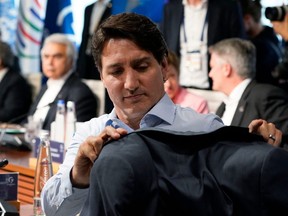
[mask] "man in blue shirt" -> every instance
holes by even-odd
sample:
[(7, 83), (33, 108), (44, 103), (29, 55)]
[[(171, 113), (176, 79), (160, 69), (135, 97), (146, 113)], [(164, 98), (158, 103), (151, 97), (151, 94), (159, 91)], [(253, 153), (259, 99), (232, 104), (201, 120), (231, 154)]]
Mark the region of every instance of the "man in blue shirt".
[[(224, 126), (220, 118), (213, 114), (200, 114), (189, 108), (183, 108), (174, 104), (165, 92), (163, 83), (166, 79), (167, 65), (167, 47), (161, 33), (153, 22), (144, 16), (131, 13), (124, 13), (109, 17), (101, 26), (93, 36), (92, 47), (92, 52), (102, 80), (114, 105), (112, 112), (86, 122), (77, 130), (67, 151), (64, 162), (57, 173), (47, 182), (42, 192), (42, 203), (46, 215), (75, 215), (80, 212), (88, 195), (90, 180), (90, 170), (106, 142), (112, 139), (117, 140), (122, 136), (135, 130), (148, 127), (168, 129), (174, 131), (188, 131), (205, 133), (213, 131)], [(274, 125), (262, 120), (256, 120), (251, 123), (250, 132), (260, 133), (270, 144), (278, 144), (281, 140), (281, 131), (277, 130)], [(270, 133), (273, 139), (268, 139)]]

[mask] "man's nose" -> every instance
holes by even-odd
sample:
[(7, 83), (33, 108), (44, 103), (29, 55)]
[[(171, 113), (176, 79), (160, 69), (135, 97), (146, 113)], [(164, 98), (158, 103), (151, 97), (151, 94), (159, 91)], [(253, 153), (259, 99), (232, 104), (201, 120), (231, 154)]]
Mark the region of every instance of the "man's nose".
[(125, 88), (129, 90), (136, 90), (134, 89), (138, 88), (139, 84), (139, 77), (138, 73), (133, 70), (131, 70), (126, 73), (125, 82)]

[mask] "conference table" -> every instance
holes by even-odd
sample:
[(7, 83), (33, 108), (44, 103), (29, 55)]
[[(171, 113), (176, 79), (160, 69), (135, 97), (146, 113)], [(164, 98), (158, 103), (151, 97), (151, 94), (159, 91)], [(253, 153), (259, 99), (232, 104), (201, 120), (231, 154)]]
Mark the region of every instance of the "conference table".
[(35, 169), (30, 167), (29, 164), (30, 158), (33, 158), (33, 151), (20, 151), (16, 149), (13, 149), (5, 147), (0, 147), (0, 160), (7, 159), (9, 162), (7, 166), (3, 168), (1, 168), (1, 172), (19, 172), (18, 187), (18, 199), (20, 203), (20, 208), (19, 212), (21, 216), (33, 216), (33, 195), (34, 181), (34, 177)]
[[(18, 178), (18, 202), (14, 205), (16, 205), (19, 211), (19, 215), (24, 216), (33, 216), (33, 200), (34, 178), (36, 162), (36, 158), (34, 156), (34, 150), (30, 151), (26, 151), (11, 147), (4, 146), (0, 145), (0, 161), (4, 159), (8, 159), (8, 165), (0, 169), (0, 173), (7, 172), (15, 172), (19, 173)], [(12, 134), (19, 137), (19, 138), (23, 138), (24, 134), (22, 133), (16, 133)], [(5, 125), (5, 130), (7, 130), (7, 125)], [(1, 123), (0, 128), (1, 130)], [(19, 205), (20, 202), (20, 207)]]
[[(2, 146), (0, 141), (0, 161), (6, 159), (9, 161), (7, 166), (0, 168), (0, 173), (7, 172), (15, 172), (19, 173), (18, 178), (18, 201), (17, 206), (19, 210), (21, 216), (29, 216), (33, 215), (33, 206), (34, 184), (34, 178), (36, 166), (37, 159), (35, 156), (35, 144), (31, 142), (32, 150), (30, 151), (21, 149), (13, 147)], [(59, 167), (60, 163), (53, 162), (53, 171), (55, 174)], [(22, 132), (16, 133), (9, 134), (24, 139), (24, 134), (21, 129)], [(15, 127), (19, 129), (17, 125), (8, 126), (4, 125), (6, 131), (8, 131), (7, 128), (11, 128)], [(0, 124), (0, 130), (3, 129), (3, 125)], [(18, 205), (20, 201), (20, 206)]]

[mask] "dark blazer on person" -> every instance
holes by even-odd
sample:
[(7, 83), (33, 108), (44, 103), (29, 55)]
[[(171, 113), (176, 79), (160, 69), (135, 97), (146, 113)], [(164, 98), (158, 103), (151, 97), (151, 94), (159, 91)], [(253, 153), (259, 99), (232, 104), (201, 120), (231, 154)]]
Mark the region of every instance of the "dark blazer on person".
[[(76, 70), (79, 75), (81, 78), (90, 79), (95, 79), (100, 80), (100, 75), (95, 65), (95, 62), (93, 58), (92, 54), (88, 54), (87, 55), (86, 50), (88, 43), (91, 38), (91, 36), (89, 32), (90, 25), (90, 21), (93, 9), (95, 3), (89, 5), (85, 8), (84, 19), (84, 24), (82, 33), (82, 37), (79, 49), (78, 57), (76, 65)], [(108, 4), (100, 20), (100, 24), (101, 23), (112, 14), (112, 5)]]
[(283, 54), (283, 48), (280, 43), (275, 32), (274, 31), (272, 27), (268, 26), (264, 26), (263, 30), (255, 37), (250, 39), (255, 46), (256, 48), (256, 74), (255, 79), (260, 83), (269, 83), (278, 86), (279, 82), (279, 78), (275, 77), (274, 78), (273, 72), (276, 67), (279, 63), (282, 58)]
[[(209, 46), (223, 39), (229, 38), (236, 37), (244, 38), (246, 36), (242, 17), (239, 3), (237, 1), (229, 0), (208, 0), (207, 18), (208, 20), (208, 46)], [(164, 5), (163, 18), (160, 27), (163, 33), (165, 39), (169, 48), (171, 49), (179, 55), (180, 55), (180, 27), (183, 23), (184, 11), (184, 7), (181, 1), (171, 1)], [(197, 22), (197, 20), (194, 21)]]
[(245, 216), (249, 215), (268, 216), (286, 216), (288, 211), (288, 152), (281, 148), (277, 148), (262, 141), (262, 137), (249, 133), (247, 128), (227, 126), (210, 133), (202, 134), (196, 134), (192, 132), (174, 132), (161, 129), (142, 129), (129, 134), (119, 140), (111, 142), (104, 146), (91, 171), (89, 195), (82, 210), (81, 216), (87, 215), (100, 216), (172, 216), (179, 215), (184, 216), (188, 215), (201, 216)]
[(28, 112), (32, 102), (32, 90), (26, 79), (17, 71), (17, 72), (13, 70), (9, 69), (5, 75), (0, 83), (0, 122), (4, 122), (19, 123), (25, 118)]
[[(207, 16), (208, 24), (208, 32), (207, 45), (209, 46), (216, 43), (223, 39), (235, 37), (246, 38), (242, 15), (241, 8), (238, 2), (233, 0), (208, 0)], [(180, 57), (180, 27), (183, 23), (184, 11), (184, 7), (181, 0), (174, 0), (164, 5), (163, 14), (163, 18), (160, 27), (161, 30), (169, 48), (173, 51)], [(209, 77), (210, 85), (212, 87), (212, 81)], [(208, 68), (210, 68), (209, 65), (209, 60), (208, 63)], [(194, 21), (197, 23), (197, 20)]]
[[(42, 128), (50, 131), (50, 125), (55, 119), (57, 108), (57, 101), (61, 99), (67, 103), (67, 101), (74, 101), (76, 108), (76, 117), (78, 122), (82, 122), (87, 121), (96, 116), (97, 107), (98, 103), (98, 99), (93, 93), (87, 85), (83, 83), (79, 77), (73, 72), (66, 81), (60, 91), (51, 105), (46, 117), (44, 120)], [(38, 103), (47, 89), (46, 83), (41, 89), (34, 102), (29, 112), (30, 116), (34, 114), (37, 108)]]
[[(278, 87), (268, 84), (260, 84), (253, 80), (249, 84), (244, 91), (241, 97), (232, 120), (231, 125), (236, 126), (248, 127), (250, 122), (255, 119), (263, 119), (267, 121), (276, 124), (274, 125), (284, 133), (282, 134), (288, 134), (288, 94), (282, 89)], [(219, 107), (216, 111), (216, 114), (221, 117), (225, 110), (225, 104), (221, 103)]]

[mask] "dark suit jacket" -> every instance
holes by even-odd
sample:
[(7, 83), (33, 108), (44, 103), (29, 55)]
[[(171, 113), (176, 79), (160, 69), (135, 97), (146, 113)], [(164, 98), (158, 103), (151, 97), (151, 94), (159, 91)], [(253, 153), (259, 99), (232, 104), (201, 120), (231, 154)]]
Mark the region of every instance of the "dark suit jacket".
[(28, 83), (24, 77), (22, 77), (18, 71), (16, 72), (10, 69), (8, 71), (0, 83), (0, 122), (4, 122), (19, 123), (25, 118), (29, 110), (30, 106), (32, 102), (32, 91), (31, 87)]
[[(208, 15), (208, 46), (209, 46), (223, 39), (235, 37), (245, 38), (245, 31), (243, 23), (242, 14), (240, 9), (240, 5), (236, 1), (230, 0), (208, 0), (208, 7), (207, 11)], [(182, 25), (184, 12), (184, 8), (181, 0), (174, 0), (176, 1), (171, 1), (164, 6), (163, 17), (160, 27), (163, 33), (163, 35), (167, 43), (168, 47), (180, 56), (180, 26)], [(211, 85), (212, 80), (209, 78)]]
[[(90, 79), (96, 79), (100, 80), (100, 75), (95, 65), (95, 63), (92, 55), (87, 55), (85, 51), (86, 51), (87, 45), (89, 40), (91, 36), (89, 32), (91, 15), (94, 4), (94, 3), (90, 5), (88, 5), (85, 9), (84, 20), (84, 24), (82, 34), (82, 40), (79, 49), (78, 57), (76, 66), (76, 70), (79, 75), (81, 78)], [(102, 22), (111, 15), (112, 11), (112, 5), (108, 3), (106, 10), (105, 10), (103, 15), (101, 18), (100, 23)]]
[(251, 39), (252, 43), (255, 45), (256, 49), (256, 74), (255, 79), (260, 83), (269, 83), (277, 86), (279, 81), (277, 78), (273, 77), (272, 72), (279, 63), (283, 55), (283, 50), (282, 52), (283, 47), (280, 46), (280, 42), (278, 40), (277, 36), (272, 27), (268, 26), (264, 26), (264, 29), (255, 37)]
[(262, 141), (262, 137), (249, 133), (247, 128), (234, 127), (230, 126), (222, 128), (207, 134), (197, 134), (190, 132), (171, 132), (159, 129), (146, 129), (134, 132), (117, 141), (113, 141), (104, 147), (100, 155), (94, 164), (90, 177), (90, 191), (89, 196), (83, 208), (81, 215), (103, 216), (107, 215), (128, 216), (171, 216), (179, 215), (212, 216), (236, 216), (259, 215), (266, 216), (271, 215), (287, 215), (288, 209), (288, 152), (283, 149), (274, 147)]
[[(84, 84), (78, 76), (74, 73), (72, 73), (65, 83), (52, 104), (51, 105), (46, 117), (43, 123), (43, 129), (50, 130), (50, 125), (55, 119), (57, 107), (57, 100), (63, 99), (67, 104), (67, 101), (74, 101), (76, 106), (76, 116), (78, 122), (82, 122), (87, 121), (96, 116), (96, 112), (97, 108), (98, 100), (96, 97), (86, 84)], [(44, 85), (41, 89), (34, 102), (28, 114), (32, 115), (35, 113), (37, 106), (41, 98), (47, 89), (47, 85)]]
[[(253, 80), (246, 88), (241, 97), (237, 107), (236, 111), (232, 120), (231, 125), (236, 126), (248, 127), (249, 124), (252, 120), (260, 118), (266, 120), (275, 124), (277, 128), (281, 130), (285, 136), (288, 132), (288, 96), (286, 92), (280, 88), (267, 84), (260, 84)], [(218, 116), (222, 117), (225, 109), (225, 104), (222, 102), (216, 112)]]

